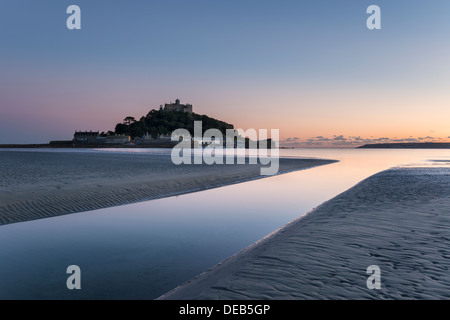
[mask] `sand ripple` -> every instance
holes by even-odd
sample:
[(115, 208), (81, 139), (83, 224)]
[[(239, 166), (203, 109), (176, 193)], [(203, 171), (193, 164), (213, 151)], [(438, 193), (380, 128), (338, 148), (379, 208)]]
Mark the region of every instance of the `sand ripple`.
[[(260, 178), (260, 165), (174, 165), (168, 155), (109, 153), (41, 152), (0, 151), (0, 225), (5, 224), (109, 207), (188, 193)], [(335, 162), (326, 160), (304, 159), (280, 159), (280, 174)]]
[[(450, 299), (450, 168), (402, 168), (389, 170), (375, 175), (317, 208), (303, 218), (297, 220), (186, 284), (161, 297), (165, 299)], [(381, 290), (369, 290), (366, 285), (367, 275), (366, 270), (369, 265), (378, 265), (381, 270)]]

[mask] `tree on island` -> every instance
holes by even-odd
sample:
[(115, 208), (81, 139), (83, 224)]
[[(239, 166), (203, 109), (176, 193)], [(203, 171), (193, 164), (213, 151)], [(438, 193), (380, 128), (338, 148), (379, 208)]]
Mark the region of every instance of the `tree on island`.
[(128, 125), (132, 124), (132, 123), (136, 122), (135, 118), (130, 116), (126, 117), (123, 121), (123, 124)]

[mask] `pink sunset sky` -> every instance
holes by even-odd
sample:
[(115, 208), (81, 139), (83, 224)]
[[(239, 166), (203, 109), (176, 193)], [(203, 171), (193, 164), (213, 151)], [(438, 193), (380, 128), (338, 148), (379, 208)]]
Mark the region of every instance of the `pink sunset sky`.
[[(243, 3), (237, 1), (215, 2), (199, 1), (189, 5), (182, 1), (160, 2), (150, 8), (146, 1), (130, 5), (119, 1), (105, 9), (100, 2), (77, 1), (82, 9), (83, 25), (82, 30), (70, 31), (65, 26), (65, 2), (47, 2), (42, 5), (3, 1), (0, 12), (0, 38), (3, 44), (0, 53), (0, 143), (46, 143), (51, 140), (69, 140), (76, 130), (109, 131), (127, 116), (139, 118), (152, 109), (179, 98), (182, 103), (191, 103), (195, 113), (204, 114), (234, 124), (236, 128), (279, 129), (281, 145), (301, 147), (350, 146), (379, 142), (393, 142), (450, 141), (450, 43), (446, 40), (450, 29), (449, 4), (436, 1), (419, 4), (411, 4), (406, 15), (401, 2), (378, 1), (383, 13), (382, 30), (368, 30), (364, 24), (367, 17), (364, 4), (346, 1), (341, 4), (329, 1), (308, 2), (288, 1), (282, 6), (273, 0)], [(163, 18), (171, 15), (175, 23), (167, 24)], [(191, 23), (181, 23), (186, 16)], [(411, 28), (412, 23), (419, 23), (419, 27)]]

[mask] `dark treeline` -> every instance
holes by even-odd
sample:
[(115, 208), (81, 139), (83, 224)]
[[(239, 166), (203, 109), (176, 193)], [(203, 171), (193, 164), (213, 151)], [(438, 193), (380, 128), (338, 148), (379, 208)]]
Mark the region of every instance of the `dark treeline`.
[(234, 129), (233, 125), (207, 116), (194, 113), (189, 113), (174, 111), (152, 110), (146, 115), (137, 120), (132, 117), (126, 117), (122, 123), (118, 123), (115, 128), (115, 133), (128, 135), (133, 139), (137, 137), (141, 137), (148, 133), (154, 138), (156, 138), (161, 135), (170, 135), (175, 129), (187, 129), (193, 137), (194, 133), (194, 121), (202, 121), (202, 134), (207, 130), (212, 128), (220, 130), (225, 136), (226, 132), (226, 129)]

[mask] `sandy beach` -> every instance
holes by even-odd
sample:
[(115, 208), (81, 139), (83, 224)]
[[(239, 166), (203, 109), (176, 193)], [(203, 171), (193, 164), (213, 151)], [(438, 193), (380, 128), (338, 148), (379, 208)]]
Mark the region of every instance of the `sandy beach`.
[[(396, 168), (381, 172), (364, 180), (352, 188), (319, 206), (305, 216), (294, 221), (181, 286), (163, 295), (158, 299), (446, 299), (450, 297), (450, 168)], [(369, 265), (378, 265), (381, 272), (381, 289), (368, 289), (365, 282), (369, 276), (366, 272)]]
[[(168, 155), (89, 152), (52, 152), (0, 151), (0, 225), (109, 207), (199, 191), (261, 178), (260, 171), (261, 165), (237, 165), (174, 165)], [(331, 160), (307, 159), (280, 159), (279, 174), (310, 168), (335, 162)]]

